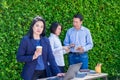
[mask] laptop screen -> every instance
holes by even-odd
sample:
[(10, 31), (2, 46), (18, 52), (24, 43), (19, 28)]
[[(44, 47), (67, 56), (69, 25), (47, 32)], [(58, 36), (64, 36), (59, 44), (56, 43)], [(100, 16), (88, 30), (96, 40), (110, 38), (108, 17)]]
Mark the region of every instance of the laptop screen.
[(64, 80), (68, 80), (74, 78), (76, 73), (78, 72), (81, 67), (82, 63), (78, 63), (76, 64), (70, 65), (67, 71), (67, 72), (64, 77)]
[(75, 75), (79, 70), (81, 67), (82, 63), (78, 63), (76, 64), (70, 65), (67, 71), (68, 72), (66, 72), (64, 77), (56, 77), (58, 76), (50, 78), (46, 79), (48, 80), (69, 80), (75, 77)]

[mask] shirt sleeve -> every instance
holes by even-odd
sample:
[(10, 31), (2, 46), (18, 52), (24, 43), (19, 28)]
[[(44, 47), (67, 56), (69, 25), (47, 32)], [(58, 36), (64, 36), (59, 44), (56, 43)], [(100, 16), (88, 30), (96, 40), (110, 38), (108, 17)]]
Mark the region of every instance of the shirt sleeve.
[(63, 54), (66, 54), (67, 53), (66, 50), (63, 49)]
[(64, 41), (64, 44), (65, 46), (69, 46), (70, 42), (70, 38), (69, 31), (67, 31)]
[(84, 52), (86, 52), (91, 49), (92, 49), (93, 45), (92, 37), (90, 31), (88, 29), (86, 39), (86, 45), (82, 48), (84, 48)]
[(51, 38), (49, 38), (50, 43), (53, 53), (53, 54), (58, 52), (59, 51), (63, 50), (62, 46), (57, 48), (54, 48), (55, 43), (55, 39)]

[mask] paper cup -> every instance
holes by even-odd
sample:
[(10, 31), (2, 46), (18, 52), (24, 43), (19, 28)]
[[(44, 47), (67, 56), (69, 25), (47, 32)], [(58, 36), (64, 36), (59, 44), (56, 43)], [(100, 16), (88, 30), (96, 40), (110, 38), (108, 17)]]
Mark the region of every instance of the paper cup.
[(41, 53), (42, 53), (42, 46), (37, 46), (36, 49), (38, 51)]

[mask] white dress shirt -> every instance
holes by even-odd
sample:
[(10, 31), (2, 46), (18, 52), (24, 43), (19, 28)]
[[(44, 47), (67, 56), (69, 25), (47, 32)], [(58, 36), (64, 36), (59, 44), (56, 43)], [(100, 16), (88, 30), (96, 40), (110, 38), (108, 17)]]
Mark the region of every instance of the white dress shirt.
[(49, 37), (49, 39), (53, 53), (53, 54), (55, 58), (55, 60), (58, 66), (65, 66), (64, 59), (64, 54), (67, 52), (63, 49), (62, 44), (58, 36), (52, 33), (51, 33)]

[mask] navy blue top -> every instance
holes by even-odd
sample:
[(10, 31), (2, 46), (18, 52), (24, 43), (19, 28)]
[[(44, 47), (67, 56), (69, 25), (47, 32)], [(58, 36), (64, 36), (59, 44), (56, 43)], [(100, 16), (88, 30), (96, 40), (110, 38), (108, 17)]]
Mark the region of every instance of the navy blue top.
[[(35, 69), (38, 70), (44, 70), (45, 69), (43, 61), (42, 55), (40, 55), (37, 60), (37, 64)], [(35, 43), (36, 48), (38, 46), (40, 46), (40, 40), (35, 40), (36, 44)]]

